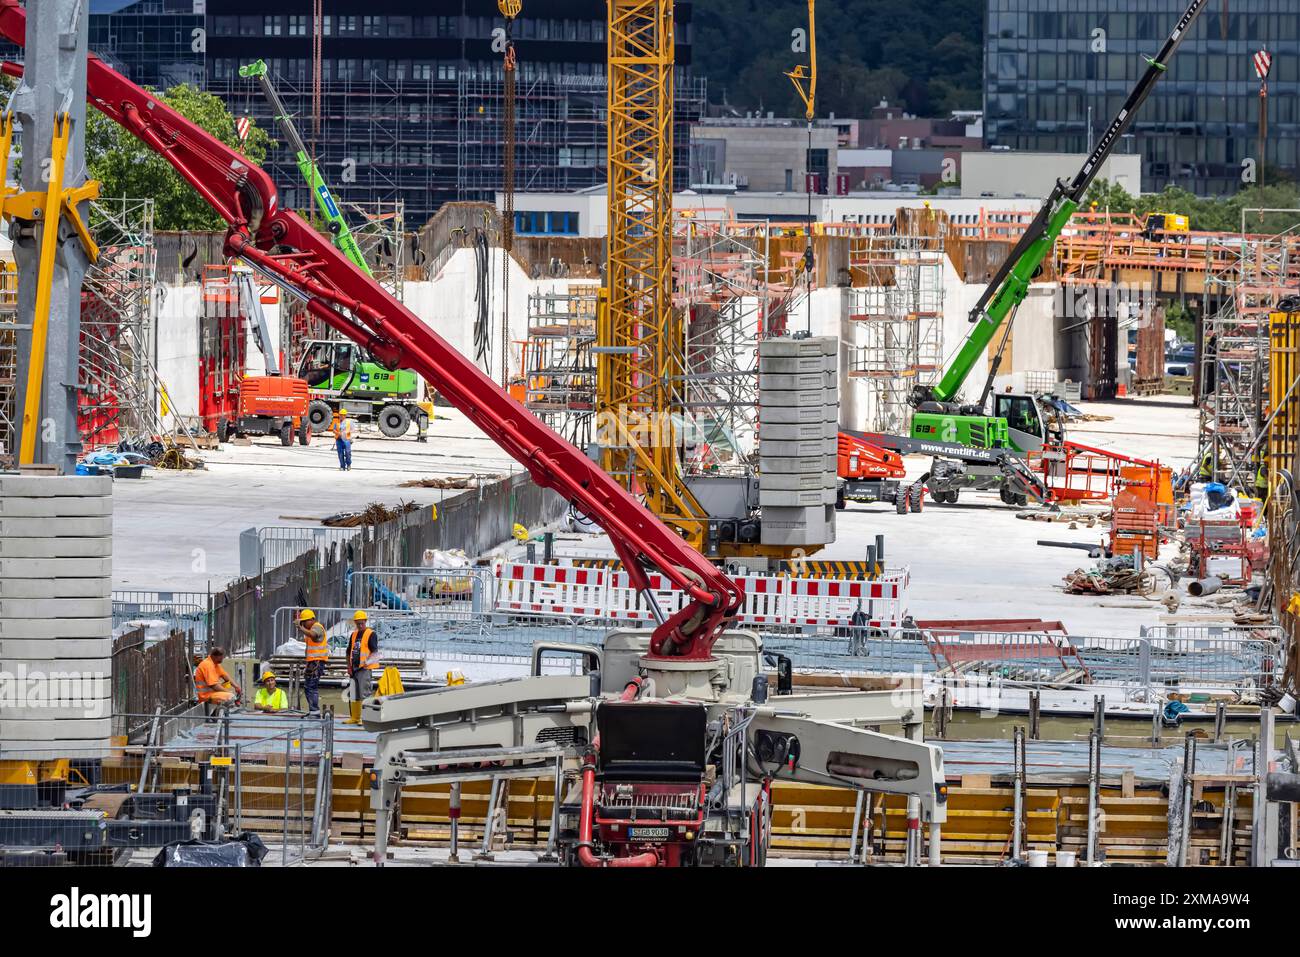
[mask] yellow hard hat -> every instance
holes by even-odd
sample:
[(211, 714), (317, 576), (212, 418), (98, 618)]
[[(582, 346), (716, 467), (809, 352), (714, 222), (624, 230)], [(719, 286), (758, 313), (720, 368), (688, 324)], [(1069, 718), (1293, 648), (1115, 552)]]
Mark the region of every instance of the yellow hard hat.
[(264, 682), (268, 679), (274, 679), (276, 677), (272, 671), (268, 670), (261, 675), (259, 681)]
[(299, 615), (299, 620), (312, 620), (316, 617), (313, 611), (309, 609), (303, 609)]
[(354, 613), (353, 620), (356, 621), (367, 620), (369, 615), (363, 610), (358, 610)]

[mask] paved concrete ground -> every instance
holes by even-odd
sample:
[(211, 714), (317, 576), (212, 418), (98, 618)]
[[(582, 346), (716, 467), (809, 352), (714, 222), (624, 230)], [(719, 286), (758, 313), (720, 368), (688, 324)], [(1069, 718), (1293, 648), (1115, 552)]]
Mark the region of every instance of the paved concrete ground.
[[(453, 491), (399, 488), (403, 480), (482, 473), (503, 474), (519, 468), (456, 410), (440, 409), (426, 443), (388, 439), (364, 429), (355, 446), (353, 471), (341, 473), (329, 440), (284, 449), (272, 438), (204, 453), (206, 470), (182, 473), (151, 471), (140, 481), (120, 481), (115, 487), (114, 587), (196, 589), (219, 588), (238, 574), (238, 536), (243, 529), (264, 525), (315, 525), (319, 518), (379, 501), (391, 506), (401, 501), (436, 502)], [(888, 564), (910, 566), (912, 583), (910, 610), (920, 618), (975, 618), (1025, 616), (1062, 620), (1074, 634), (1135, 634), (1139, 625), (1156, 623), (1163, 607), (1138, 598), (1070, 596), (1060, 589), (1062, 575), (1089, 562), (1085, 552), (1038, 546), (1037, 539), (1097, 543), (1106, 534), (1103, 526), (1070, 530), (1067, 525), (1021, 520), (992, 493), (965, 493), (957, 506), (927, 506), (922, 514), (899, 516), (889, 506), (853, 504), (838, 516), (838, 539), (819, 555), (825, 558), (861, 558), (876, 534), (885, 534)], [(1082, 423), (1070, 433), (1078, 441), (1105, 449), (1159, 459), (1179, 468), (1195, 457), (1197, 420), (1195, 410), (1185, 398), (1163, 397), (1082, 404), (1083, 411), (1113, 417), (1108, 421)], [(608, 543), (596, 536), (566, 536), (560, 550), (571, 553), (609, 553)], [(908, 470), (917, 475), (929, 465), (927, 459), (912, 457)]]
[(251, 447), (229, 444), (201, 454), (206, 469), (186, 472), (147, 470), (143, 479), (117, 482), (114, 488), (114, 588), (198, 590), (219, 589), (239, 574), (238, 534), (246, 528), (270, 525), (319, 525), (319, 518), (380, 502), (391, 507), (401, 502), (436, 503), (457, 491), (399, 487), (405, 481), (426, 478), (452, 478), (478, 474), (498, 477), (521, 469), (456, 410), (438, 408), (439, 419), (431, 423), (426, 443), (416, 442), (413, 431), (404, 439), (389, 439), (365, 425), (354, 444), (352, 470), (340, 472), (332, 442), (322, 435), (307, 446), (282, 447), (277, 438), (255, 438)]
[[(1065, 594), (1060, 585), (1064, 574), (1092, 563), (1085, 551), (1039, 546), (1039, 539), (1096, 544), (1105, 539), (1106, 525), (1071, 530), (1067, 524), (1023, 520), (991, 493), (964, 493), (956, 506), (937, 506), (927, 501), (923, 513), (899, 516), (891, 506), (852, 503), (837, 515), (837, 540), (814, 557), (829, 559), (862, 559), (878, 533), (886, 536), (887, 565), (907, 565), (911, 571), (910, 610), (915, 617), (952, 619), (1034, 617), (1062, 621), (1072, 634), (1135, 636), (1142, 625), (1155, 625), (1166, 609), (1153, 601), (1127, 596), (1092, 597)], [(1069, 433), (1075, 441), (1107, 450), (1159, 460), (1179, 469), (1195, 458), (1198, 414), (1186, 398), (1166, 396), (1152, 399), (1129, 399), (1106, 403), (1081, 403), (1082, 410), (1111, 420), (1081, 423)], [(574, 554), (610, 553), (607, 542), (595, 537), (565, 539), (560, 550)], [(920, 475), (930, 466), (928, 457), (908, 457), (909, 475)], [(1173, 546), (1166, 546), (1163, 558), (1174, 554)]]

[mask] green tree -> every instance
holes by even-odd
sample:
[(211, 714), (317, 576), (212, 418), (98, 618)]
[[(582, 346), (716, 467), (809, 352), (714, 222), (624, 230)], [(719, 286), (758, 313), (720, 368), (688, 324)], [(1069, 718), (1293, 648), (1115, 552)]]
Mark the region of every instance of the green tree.
[[(101, 182), (101, 195), (108, 197), (151, 198), (155, 200), (155, 228), (162, 230), (211, 230), (224, 228), (226, 224), (168, 162), (124, 129), (92, 108), (87, 114), (86, 151), (89, 175)], [(185, 83), (156, 96), (163, 102), (229, 146), (239, 149), (234, 117), (220, 98)], [(253, 124), (241, 152), (254, 164), (262, 163), (273, 141), (266, 131)]]
[[(1192, 231), (1225, 232), (1240, 232), (1244, 224), (1246, 232), (1274, 234), (1300, 227), (1300, 189), (1287, 181), (1265, 186), (1252, 185), (1231, 196), (1223, 197), (1200, 197), (1178, 186), (1170, 186), (1161, 192), (1134, 197), (1119, 185), (1105, 180), (1096, 180), (1090, 187), (1084, 201), (1084, 208), (1095, 202), (1099, 211), (1130, 212), (1141, 217), (1154, 212), (1187, 215)], [(1280, 210), (1284, 212), (1259, 213), (1255, 210)]]

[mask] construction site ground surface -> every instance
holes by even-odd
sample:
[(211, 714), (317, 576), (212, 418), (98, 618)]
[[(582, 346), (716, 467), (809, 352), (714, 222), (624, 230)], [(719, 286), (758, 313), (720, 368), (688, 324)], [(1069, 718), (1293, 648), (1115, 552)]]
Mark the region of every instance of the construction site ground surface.
[[(425, 442), (388, 438), (364, 427), (354, 445), (352, 471), (341, 472), (329, 436), (315, 436), (309, 446), (282, 447), (277, 438), (255, 438), (250, 445), (228, 444), (200, 452), (206, 468), (192, 471), (149, 470), (143, 480), (119, 480), (114, 487), (114, 588), (197, 590), (221, 587), (239, 575), (239, 535), (244, 529), (280, 525), (310, 526), (336, 513), (364, 510), (369, 504), (436, 503), (454, 490), (402, 486), (416, 479), (508, 475), (519, 468), (456, 410), (440, 407)], [(1037, 546), (1038, 539), (1097, 544), (1105, 538), (1106, 527), (1022, 520), (992, 492), (964, 492), (956, 505), (926, 504), (921, 514), (897, 515), (891, 506), (852, 503), (837, 515), (837, 540), (815, 557), (827, 559), (860, 559), (877, 534), (885, 534), (887, 565), (910, 567), (909, 611), (916, 618), (1004, 618), (1018, 615), (1062, 621), (1073, 634), (1134, 635), (1140, 626), (1157, 623), (1165, 607), (1138, 597), (1066, 595), (1060, 587), (1063, 575), (1092, 562), (1085, 551)], [(1077, 423), (1070, 434), (1076, 441), (1102, 449), (1161, 460), (1178, 470), (1193, 459), (1196, 449), (1197, 413), (1185, 397), (1162, 396), (1080, 404), (1079, 409), (1098, 420)], [(556, 548), (561, 555), (613, 554), (604, 537), (561, 533)], [(928, 457), (908, 457), (909, 476), (919, 476), (930, 466)]]

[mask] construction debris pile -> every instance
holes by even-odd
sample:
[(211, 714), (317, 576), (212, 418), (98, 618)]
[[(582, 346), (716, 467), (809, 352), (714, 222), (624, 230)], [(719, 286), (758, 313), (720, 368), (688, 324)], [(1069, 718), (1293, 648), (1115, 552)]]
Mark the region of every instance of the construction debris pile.
[(372, 503), (364, 511), (339, 513), (321, 519), (321, 524), (330, 527), (356, 527), (378, 525), (419, 510), (421, 506), (411, 502), (403, 502), (391, 509), (381, 503)]
[(459, 490), (476, 488), (502, 480), (506, 476), (496, 473), (477, 473), (466, 476), (443, 478), (427, 478), (404, 481), (398, 485), (402, 488), (421, 488)]

